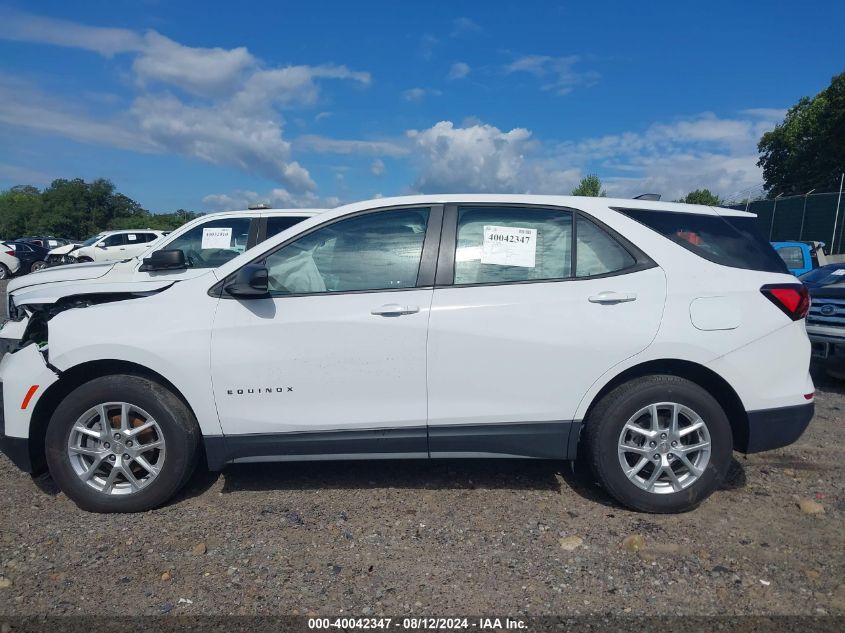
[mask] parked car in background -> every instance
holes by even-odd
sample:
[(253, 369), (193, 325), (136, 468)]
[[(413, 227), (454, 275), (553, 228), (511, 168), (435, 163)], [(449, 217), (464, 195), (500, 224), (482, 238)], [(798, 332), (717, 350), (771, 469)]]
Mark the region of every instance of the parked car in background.
[(845, 262), (838, 262), (840, 263), (827, 264), (814, 269), (799, 276), (799, 278), (809, 289), (838, 284), (845, 282)]
[(784, 241), (782, 242), (773, 242), (772, 245), (778, 254), (784, 261), (791, 274), (799, 276), (827, 263), (825, 256), (823, 242), (805, 241)]
[[(693, 508), (719, 487), (730, 467), (733, 451), (758, 452), (794, 443), (813, 417), (814, 389), (809, 373), (810, 347), (805, 328), (808, 290), (793, 277), (767, 241), (756, 233), (756, 217), (743, 211), (655, 201), (561, 196), (443, 195), (372, 200), (341, 207), (310, 218), (203, 274), (129, 294), (102, 293), (88, 301), (62, 301), (41, 312), (23, 305), (30, 323), (0, 365), (5, 413), (4, 451), (19, 467), (31, 471), (46, 462), (56, 484), (82, 508), (99, 512), (142, 511), (162, 504), (182, 488), (201, 457), (214, 470), (231, 463), (312, 459), (506, 457), (571, 459), (584, 454), (601, 485), (621, 503), (644, 512), (677, 512)], [(202, 263), (216, 258), (187, 246), (191, 261)], [(211, 227), (214, 244), (226, 235)]]
[(9, 279), (20, 270), (21, 265), (20, 261), (17, 257), (14, 248), (8, 245), (4, 242), (0, 242), (0, 280), (5, 280)]
[[(216, 213), (199, 217), (155, 241), (146, 244), (146, 250), (137, 257), (118, 262), (110, 261), (64, 265), (50, 268), (34, 275), (13, 280), (7, 287), (8, 311), (20, 317), (0, 329), (0, 349), (6, 344), (2, 341), (16, 338), (25, 326), (32, 311), (50, 311), (53, 305), (89, 301), (88, 296), (131, 296), (135, 293), (158, 290), (179, 281), (205, 274), (242, 253), (256, 244), (322, 211), (318, 209), (267, 209)], [(73, 256), (50, 253), (48, 260)], [(99, 235), (93, 242), (103, 241)]]
[(812, 347), (812, 357), (814, 362), (836, 378), (845, 379), (845, 284), (837, 282), (810, 288), (811, 302), (806, 328)]
[(144, 230), (124, 230), (103, 232), (77, 245), (69, 244), (52, 249), (49, 253), (47, 260), (48, 266), (75, 263), (113, 261), (131, 258), (147, 250), (149, 243), (156, 240), (163, 235), (161, 231), (146, 229)]
[(16, 257), (20, 260), (21, 264), (20, 272), (25, 273), (35, 272), (47, 266), (46, 261), (49, 250), (36, 244), (22, 241), (12, 241), (5, 243), (14, 249)]
[(49, 250), (72, 243), (70, 240), (62, 238), (58, 238), (50, 236), (33, 236), (31, 237), (26, 237), (20, 238), (15, 241), (31, 243)]

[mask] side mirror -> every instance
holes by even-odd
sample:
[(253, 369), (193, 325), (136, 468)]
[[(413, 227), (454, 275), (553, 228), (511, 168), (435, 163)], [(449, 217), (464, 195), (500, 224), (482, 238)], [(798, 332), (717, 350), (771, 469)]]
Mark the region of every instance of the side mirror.
[(182, 270), (187, 268), (184, 252), (179, 249), (174, 249), (170, 250), (161, 250), (153, 251), (150, 256), (143, 259), (142, 266), (138, 269), (141, 271)]
[(224, 284), (223, 289), (227, 294), (237, 298), (252, 298), (267, 297), (269, 288), (268, 278), (269, 276), (268, 269), (262, 265), (258, 264), (250, 264), (242, 268), (235, 273), (229, 281)]

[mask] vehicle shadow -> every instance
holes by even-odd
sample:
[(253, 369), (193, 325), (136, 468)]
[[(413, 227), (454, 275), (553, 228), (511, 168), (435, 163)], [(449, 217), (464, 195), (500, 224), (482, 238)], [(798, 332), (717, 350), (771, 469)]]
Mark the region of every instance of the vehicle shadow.
[(292, 462), (229, 465), (222, 473), (224, 494), (242, 491), (285, 490), (405, 488), (410, 489), (480, 489), (543, 490), (555, 491), (560, 489), (559, 474), (566, 462), (537, 460), (517, 460), (474, 459), (468, 460), (400, 460)]

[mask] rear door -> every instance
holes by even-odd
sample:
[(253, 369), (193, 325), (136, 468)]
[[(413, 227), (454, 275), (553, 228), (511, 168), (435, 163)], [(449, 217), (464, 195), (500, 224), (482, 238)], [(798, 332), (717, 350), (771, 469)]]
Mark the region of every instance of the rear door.
[(429, 445), (432, 456), (499, 454), (555, 458), (571, 457), (579, 426), (572, 423), (578, 404), (593, 383), (611, 367), (647, 347), (659, 328), (666, 292), (664, 272), (628, 242), (586, 216), (570, 209), (508, 206), (447, 207), (430, 320), (428, 347)]

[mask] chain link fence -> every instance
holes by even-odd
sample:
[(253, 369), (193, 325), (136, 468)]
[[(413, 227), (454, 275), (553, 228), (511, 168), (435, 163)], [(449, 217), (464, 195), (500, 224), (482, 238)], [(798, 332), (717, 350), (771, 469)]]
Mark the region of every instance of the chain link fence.
[[(843, 250), (843, 235), (845, 228), (845, 198), (839, 203), (839, 192), (831, 192), (753, 201), (749, 203), (731, 204), (730, 208), (745, 210), (757, 214), (761, 231), (772, 241), (789, 241), (800, 240), (825, 242), (828, 254), (841, 254)], [(840, 203), (839, 216), (837, 221), (837, 207)]]

